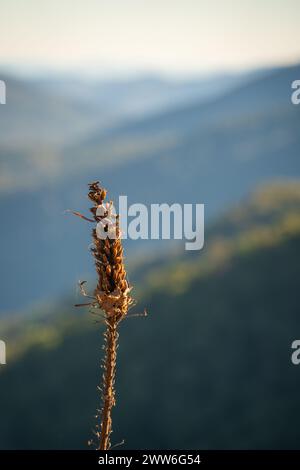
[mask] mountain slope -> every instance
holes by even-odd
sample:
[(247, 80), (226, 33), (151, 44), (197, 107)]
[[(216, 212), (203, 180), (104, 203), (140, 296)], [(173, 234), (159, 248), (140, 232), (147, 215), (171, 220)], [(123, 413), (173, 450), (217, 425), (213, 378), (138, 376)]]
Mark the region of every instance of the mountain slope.
[[(299, 448), (299, 432), (300, 406), (298, 395), (300, 383), (299, 372), (290, 359), (292, 341), (297, 338), (300, 263), (299, 185), (293, 188), (275, 187), (257, 194), (247, 206), (238, 208), (213, 228), (205, 251), (183, 267), (179, 259), (177, 272), (175, 259), (163, 270), (155, 268), (144, 283), (147, 287), (139, 301), (141, 306), (146, 305), (150, 313), (147, 318), (126, 320), (121, 326), (119, 362), (117, 377), (117, 406), (114, 412), (113, 444), (126, 438), (125, 448), (261, 448)], [(93, 416), (99, 400), (96, 388), (100, 376), (99, 365), (100, 345), (99, 326), (73, 312), (65, 312), (64, 307), (53, 316), (35, 320), (29, 329), (18, 323), (19, 337), (15, 346), (25, 345), (0, 373), (1, 386), (0, 415), (0, 448), (83, 448), (90, 437), (94, 421)], [(156, 283), (148, 282), (154, 276)]]
[(61, 143), (63, 138), (65, 143), (80, 132), (82, 136), (85, 131), (94, 129), (91, 123), (95, 123), (94, 115), (90, 115), (87, 109), (67, 97), (63, 97), (54, 91), (51, 93), (46, 90), (40, 89), (29, 81), (22, 80), (10, 75), (1, 75), (1, 79), (5, 80), (7, 97), (5, 105), (0, 107), (0, 137), (2, 145), (26, 146), (35, 143), (53, 144)]
[[(123, 141), (132, 141), (144, 138), (148, 135), (152, 137), (161, 136), (184, 137), (186, 133), (191, 134), (200, 130), (212, 129), (226, 125), (233, 126), (241, 120), (258, 117), (266, 115), (273, 111), (276, 115), (280, 109), (293, 109), (291, 102), (291, 84), (300, 73), (300, 64), (288, 67), (275, 69), (260, 75), (248, 78), (228, 92), (220, 96), (211, 96), (205, 102), (194, 100), (194, 104), (189, 103), (170, 110), (166, 112), (157, 113), (152, 116), (122, 124), (112, 128), (107, 132), (93, 132), (89, 139), (85, 137), (80, 148), (86, 156), (96, 158), (101, 154), (103, 145), (107, 146), (116, 139), (120, 142), (118, 146), (120, 148)], [(73, 150), (77, 150), (73, 147), (70, 153), (74, 156)]]

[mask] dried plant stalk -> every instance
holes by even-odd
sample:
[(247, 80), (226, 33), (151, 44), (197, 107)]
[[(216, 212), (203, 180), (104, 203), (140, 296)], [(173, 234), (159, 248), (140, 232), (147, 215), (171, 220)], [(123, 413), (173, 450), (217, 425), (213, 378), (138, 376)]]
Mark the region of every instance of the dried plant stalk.
[[(99, 441), (97, 448), (102, 451), (111, 448), (110, 437), (112, 430), (112, 420), (111, 415), (112, 409), (115, 404), (115, 391), (114, 387), (116, 368), (118, 333), (117, 329), (120, 321), (124, 319), (133, 301), (130, 294), (131, 289), (127, 281), (123, 255), (123, 250), (119, 226), (119, 216), (111, 213), (112, 203), (104, 205), (106, 190), (100, 187), (98, 182), (90, 183), (88, 197), (93, 202), (93, 206), (90, 210), (97, 225), (93, 230), (93, 246), (92, 251), (98, 276), (98, 280), (93, 299), (92, 305), (98, 307), (104, 311), (106, 330), (104, 334), (105, 346), (105, 353), (103, 363), (103, 372), (101, 393), (102, 397), (101, 422), (97, 434)], [(105, 237), (99, 237), (99, 230)]]

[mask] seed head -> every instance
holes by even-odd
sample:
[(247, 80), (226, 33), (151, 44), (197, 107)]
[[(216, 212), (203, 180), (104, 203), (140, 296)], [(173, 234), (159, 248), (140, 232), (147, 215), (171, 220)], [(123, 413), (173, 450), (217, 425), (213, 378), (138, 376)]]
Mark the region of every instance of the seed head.
[(94, 217), (97, 226), (92, 230), (93, 244), (92, 252), (95, 259), (95, 263), (98, 276), (98, 280), (94, 295), (98, 302), (101, 309), (105, 311), (107, 318), (113, 318), (118, 322), (124, 318), (133, 302), (130, 293), (131, 289), (128, 283), (124, 262), (123, 250), (119, 225), (119, 215), (114, 213), (112, 201), (108, 204), (103, 204), (107, 193), (105, 189), (100, 187), (98, 182), (94, 182), (89, 185), (89, 191), (88, 196), (94, 204), (90, 210)]

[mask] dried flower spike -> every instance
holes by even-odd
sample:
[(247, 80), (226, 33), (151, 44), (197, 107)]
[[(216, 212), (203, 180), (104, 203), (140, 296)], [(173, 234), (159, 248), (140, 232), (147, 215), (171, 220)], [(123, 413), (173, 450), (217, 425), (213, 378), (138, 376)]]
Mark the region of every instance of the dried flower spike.
[[(99, 439), (98, 450), (106, 450), (110, 448), (110, 435), (112, 431), (112, 423), (111, 412), (115, 402), (115, 391), (114, 386), (116, 366), (118, 333), (117, 328), (121, 320), (125, 318), (130, 307), (133, 303), (130, 293), (131, 289), (128, 283), (124, 265), (123, 250), (119, 225), (119, 216), (115, 213), (112, 202), (105, 204), (106, 190), (100, 187), (98, 182), (90, 183), (88, 197), (93, 202), (93, 206), (90, 210), (96, 225), (92, 232), (93, 242), (92, 252), (94, 257), (98, 280), (94, 293), (92, 305), (98, 307), (104, 311), (106, 329), (104, 334), (105, 348), (105, 353), (103, 361), (102, 394), (101, 422), (96, 434)], [(81, 282), (80, 287), (82, 292), (86, 295)]]

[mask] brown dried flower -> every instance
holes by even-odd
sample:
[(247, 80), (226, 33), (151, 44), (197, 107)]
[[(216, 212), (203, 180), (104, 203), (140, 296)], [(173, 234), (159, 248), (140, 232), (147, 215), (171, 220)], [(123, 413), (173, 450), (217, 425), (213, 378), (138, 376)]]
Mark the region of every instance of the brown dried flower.
[[(133, 305), (133, 300), (130, 294), (131, 288), (128, 283), (124, 263), (123, 250), (119, 225), (119, 216), (113, 212), (113, 206), (112, 202), (104, 204), (104, 201), (107, 193), (105, 189), (99, 186), (99, 182), (89, 183), (89, 190), (88, 197), (93, 202), (93, 206), (90, 210), (93, 216), (92, 220), (87, 218), (76, 212), (74, 214), (97, 224), (92, 232), (93, 242), (92, 252), (94, 256), (98, 280), (90, 305), (98, 307), (103, 310), (106, 329), (104, 333), (105, 347), (105, 353), (103, 361), (102, 393), (102, 408), (100, 412), (101, 423), (97, 428), (96, 436), (99, 440), (97, 447), (100, 451), (110, 449), (110, 436), (112, 429), (111, 411), (115, 403), (115, 391), (114, 386), (116, 366), (118, 333), (117, 328), (120, 321), (125, 318), (129, 309)], [(83, 282), (79, 284), (83, 295), (90, 297), (84, 292)]]

